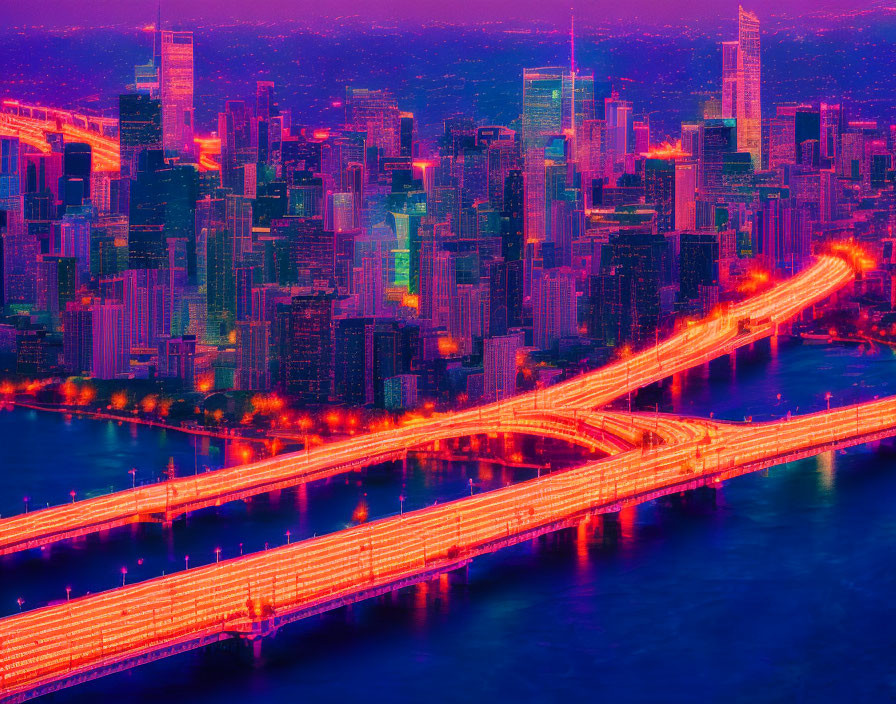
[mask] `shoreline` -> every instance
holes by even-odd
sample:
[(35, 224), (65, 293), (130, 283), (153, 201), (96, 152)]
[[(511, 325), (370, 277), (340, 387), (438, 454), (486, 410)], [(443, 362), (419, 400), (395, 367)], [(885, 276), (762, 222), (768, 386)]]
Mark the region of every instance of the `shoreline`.
[(265, 444), (271, 440), (266, 437), (251, 437), (235, 434), (229, 434), (203, 429), (185, 427), (138, 417), (125, 417), (103, 412), (57, 406), (51, 406), (35, 403), (30, 403), (18, 400), (11, 400), (6, 402), (15, 407), (27, 409), (82, 417), (99, 420), (117, 421), (121, 423), (130, 423), (197, 436), (207, 437), (227, 441), (238, 441)]

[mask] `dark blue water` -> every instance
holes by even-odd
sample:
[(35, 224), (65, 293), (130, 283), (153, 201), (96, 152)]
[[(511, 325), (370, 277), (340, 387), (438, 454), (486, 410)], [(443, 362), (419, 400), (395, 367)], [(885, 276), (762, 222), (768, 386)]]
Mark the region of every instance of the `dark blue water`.
[[(54, 695), (48, 701), (206, 702), (479, 701), (563, 702), (606, 699), (616, 702), (879, 702), (896, 698), (896, 613), (891, 604), (896, 588), (896, 454), (887, 444), (820, 456), (731, 481), (713, 496), (705, 493), (656, 502), (474, 562), (467, 585), (430, 584), (294, 625), (265, 643), (260, 661), (240, 644), (224, 645), (150, 665)], [(407, 495), (406, 509), (463, 494), (471, 476), (481, 491), (532, 474), (493, 466), (420, 462), (403, 472), (392, 464), (370, 472), (193, 515), (167, 533), (156, 525), (124, 530), (0, 561), (0, 611), (11, 613), (22, 595), (28, 608), (64, 596), (65, 585), (77, 593), (114, 586), (124, 564), (135, 579), (183, 567), (183, 556), (207, 563), (218, 545), (226, 555), (283, 541), (286, 529), (296, 537), (346, 526), (359, 500), (368, 503), (372, 516), (395, 512), (399, 495)], [(648, 389), (637, 398), (641, 406), (739, 420), (750, 414), (757, 420), (824, 409), (829, 391), (832, 405), (896, 393), (896, 359), (891, 352), (781, 344), (777, 351), (764, 344), (739, 356), (734, 366), (726, 359), (686, 375), (679, 386)], [(0, 413), (0, 494), (14, 494), (13, 510), (24, 490), (56, 502), (74, 485), (88, 492), (128, 485), (127, 467), (143, 460), (148, 474), (173, 456), (182, 467), (197, 463), (191, 438), (82, 420), (78, 422), (19, 411)], [(211, 464), (222, 455), (214, 445), (201, 449)]]

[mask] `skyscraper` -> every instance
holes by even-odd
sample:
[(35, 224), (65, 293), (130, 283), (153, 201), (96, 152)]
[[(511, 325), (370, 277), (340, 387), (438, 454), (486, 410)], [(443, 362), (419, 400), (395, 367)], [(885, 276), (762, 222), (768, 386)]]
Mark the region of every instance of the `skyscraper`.
[(376, 149), (382, 156), (389, 157), (399, 156), (400, 151), (401, 138), (400, 115), (395, 98), (387, 91), (347, 87), (345, 105), (347, 130), (367, 133), (366, 149)]
[(518, 369), (517, 362), (517, 353), (521, 345), (521, 334), (508, 334), (484, 339), (483, 363), (484, 367), (484, 391), (483, 400), (486, 402), (502, 400), (515, 394)]
[(327, 402), (331, 394), (333, 362), (332, 355), (332, 326), (333, 298), (327, 295), (295, 296), (286, 314), (287, 322), (285, 327), (286, 347), (281, 381), (286, 392), (292, 395), (302, 404), (322, 404)]
[(759, 21), (755, 14), (746, 11), (740, 6), (739, 11), (739, 29), (737, 59), (736, 110), (738, 151), (751, 153), (755, 171), (760, 170), (762, 162), (761, 135), (761, 73)]
[(161, 103), (147, 94), (135, 93), (120, 95), (119, 100), (119, 134), (121, 175), (130, 178), (136, 178), (138, 157), (141, 152), (147, 149), (162, 149), (162, 126)]
[(737, 97), (738, 55), (739, 41), (724, 41), (722, 45), (722, 89), (721, 118), (726, 119), (732, 119), (737, 117)]
[(95, 379), (113, 379), (128, 371), (129, 367), (130, 348), (125, 308), (122, 304), (112, 303), (95, 303), (92, 309), (91, 334), (92, 345), (91, 352), (91, 374)]
[(163, 146), (166, 151), (184, 152), (192, 149), (194, 103), (193, 42), (193, 32), (161, 31), (161, 59), (160, 86), (163, 135)]

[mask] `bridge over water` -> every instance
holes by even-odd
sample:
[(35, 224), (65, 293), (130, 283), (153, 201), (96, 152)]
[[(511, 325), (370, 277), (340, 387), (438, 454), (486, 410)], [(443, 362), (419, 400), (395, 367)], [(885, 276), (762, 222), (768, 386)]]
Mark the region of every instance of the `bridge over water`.
[[(592, 516), (803, 457), (896, 435), (896, 397), (772, 423), (726, 423), (666, 416), (591, 411), (628, 392), (775, 333), (778, 325), (852, 281), (853, 269), (841, 258), (824, 256), (802, 274), (706, 320), (695, 322), (656, 346), (546, 390), (386, 432), (361, 436), (307, 451), (6, 519), (0, 522), (0, 546), (7, 552), (134, 520), (154, 520), (401, 456), (410, 448), (452, 437), (504, 431), (559, 437), (607, 454), (601, 459), (498, 490), (391, 517), (305, 541), (0, 619), (0, 702), (16, 702), (227, 638), (259, 639), (290, 622), (429, 579), (463, 567), (478, 556), (587, 520)], [(659, 444), (643, 443), (645, 436), (661, 440)]]
[(479, 408), (444, 415), (388, 431), (364, 435), (301, 452), (278, 456), (256, 462), (0, 519), (0, 555), (136, 522), (167, 520), (184, 513), (323, 478), (392, 459), (401, 459), (408, 450), (444, 439), (497, 432), (519, 432), (568, 440), (613, 454), (640, 442), (638, 438), (647, 432), (662, 440), (678, 442), (712, 432), (712, 422), (591, 411), (635, 390), (774, 334), (779, 326), (804, 309), (820, 301), (852, 281), (855, 270), (842, 258), (825, 255), (797, 276), (709, 318), (685, 325), (680, 331), (652, 347), (625, 357), (604, 367), (540, 391), (523, 394)]

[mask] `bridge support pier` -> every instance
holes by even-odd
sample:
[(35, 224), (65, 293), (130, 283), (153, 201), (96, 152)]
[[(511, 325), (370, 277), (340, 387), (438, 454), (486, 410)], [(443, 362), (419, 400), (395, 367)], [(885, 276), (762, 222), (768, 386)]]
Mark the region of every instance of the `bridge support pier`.
[(450, 585), (469, 585), (469, 565), (465, 565), (448, 573), (448, 581)]

